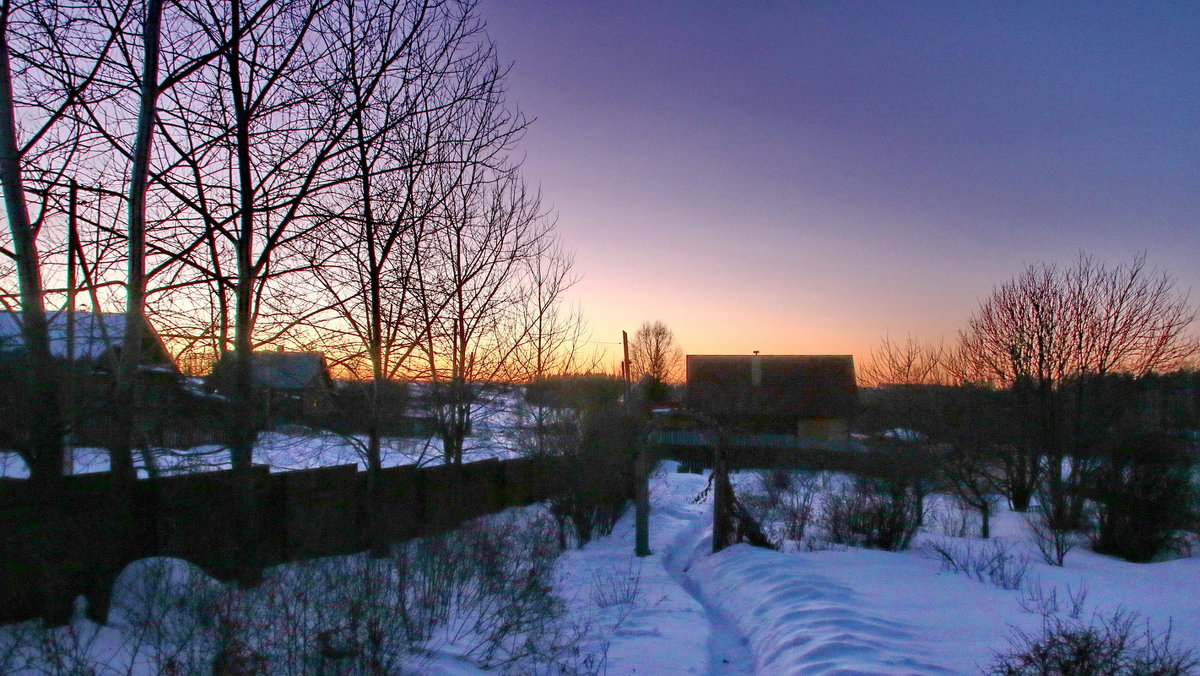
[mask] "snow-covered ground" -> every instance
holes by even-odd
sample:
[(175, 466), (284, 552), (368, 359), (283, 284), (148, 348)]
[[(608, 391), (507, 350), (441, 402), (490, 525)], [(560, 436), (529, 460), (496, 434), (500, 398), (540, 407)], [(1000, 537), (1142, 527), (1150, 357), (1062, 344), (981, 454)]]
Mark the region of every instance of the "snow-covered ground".
[[(361, 436), (342, 435), (298, 426), (260, 433), (254, 448), (254, 463), (270, 466), (272, 472), (355, 464), (365, 471), (367, 439)], [(162, 474), (181, 474), (230, 469), (228, 450), (218, 444), (184, 449), (152, 448), (155, 465)], [(383, 467), (415, 464), (423, 466), (441, 464), (443, 460), (441, 440), (436, 438), (392, 437), (381, 440)], [(463, 460), (468, 462), (490, 458), (509, 458), (517, 454), (507, 440), (490, 436), (469, 437)], [(91, 447), (72, 448), (72, 474), (84, 474), (109, 471), (109, 458), (107, 449)], [(0, 450), (0, 477), (29, 478), (27, 464), (14, 452)], [(147, 476), (141, 454), (134, 454), (142, 478)]]
[[(615, 636), (610, 651), (610, 674), (676, 673), (837, 674), (975, 674), (1007, 646), (1013, 627), (1036, 633), (1043, 621), (1034, 598), (1057, 596), (1061, 615), (1072, 613), (1070, 598), (1083, 599), (1075, 611), (1083, 621), (1119, 610), (1138, 612), (1155, 634), (1171, 629), (1175, 646), (1200, 650), (1200, 604), (1192, 592), (1200, 586), (1200, 556), (1149, 564), (1133, 564), (1078, 548), (1067, 555), (1064, 568), (1045, 565), (1029, 541), (1021, 515), (1005, 511), (994, 522), (995, 538), (1015, 553), (1029, 556), (1029, 572), (1021, 589), (1007, 590), (944, 570), (922, 542), (970, 545), (970, 540), (923, 533), (908, 552), (887, 552), (846, 547), (785, 553), (739, 545), (711, 556), (711, 503), (693, 504), (690, 500), (704, 489), (706, 479), (697, 475), (673, 473), (669, 465), (655, 484), (651, 526), (657, 554), (644, 563), (643, 574), (679, 583), (699, 605), (686, 613), (665, 613), (654, 607), (656, 590), (641, 597), (635, 616), (665, 636), (690, 635), (691, 641), (664, 640), (652, 645)], [(592, 544), (566, 561), (607, 557), (614, 540), (623, 540), (623, 552), (633, 545), (628, 516), (608, 541)]]
[[(360, 435), (344, 435), (297, 425), (285, 425), (275, 430), (260, 432), (253, 451), (255, 463), (269, 466), (272, 472), (355, 464), (365, 471), (367, 439)], [(530, 410), (524, 403), (523, 389), (488, 392), (472, 410), (472, 432), (464, 441), (463, 457), (466, 462), (491, 458), (504, 459), (520, 455), (520, 423)], [(227, 449), (216, 444), (185, 449), (151, 448), (155, 465), (161, 474), (180, 474), (229, 469), (230, 461)], [(442, 464), (443, 448), (440, 437), (389, 437), (382, 440), (382, 459), (384, 467), (414, 464), (423, 466)], [(92, 447), (72, 448), (72, 474), (83, 474), (109, 471), (108, 450)], [(0, 478), (29, 478), (29, 470), (23, 459), (13, 451), (0, 449)], [(147, 476), (141, 454), (134, 454), (141, 477)]]
[[(1200, 556), (1135, 565), (1078, 548), (1068, 554), (1063, 569), (1043, 564), (1029, 540), (1020, 515), (1003, 511), (994, 522), (995, 540), (1018, 556), (1028, 556), (1028, 573), (1018, 589), (1006, 589), (943, 569), (927, 545), (982, 546), (984, 541), (923, 532), (909, 551), (887, 552), (840, 546), (780, 552), (739, 545), (711, 555), (711, 500), (702, 499), (708, 476), (675, 472), (676, 464), (664, 462), (652, 479), (651, 557), (633, 558), (633, 513), (624, 514), (611, 535), (561, 555), (555, 588), (577, 622), (591, 628), (585, 649), (599, 652), (608, 675), (706, 674), (727, 676), (805, 674), (973, 674), (987, 666), (997, 651), (1005, 651), (1014, 628), (1037, 634), (1044, 620), (1039, 611), (1089, 618), (1109, 616), (1118, 609), (1137, 613), (1153, 634), (1171, 629), (1175, 647), (1200, 649), (1200, 607), (1194, 591), (1200, 587)], [(420, 670), (424, 675), (461, 676), (488, 673), (452, 653), (433, 654)], [(739, 475), (737, 483), (749, 488), (752, 475)], [(1057, 610), (1046, 600), (1057, 597)]]
[[(610, 626), (606, 673), (613, 675), (656, 674), (764, 675), (819, 674), (976, 674), (988, 665), (998, 651), (1006, 651), (1014, 628), (1036, 634), (1044, 623), (1036, 597), (1056, 598), (1062, 618), (1076, 613), (1083, 622), (1121, 610), (1136, 612), (1155, 634), (1171, 630), (1173, 646), (1200, 651), (1200, 605), (1193, 591), (1200, 587), (1200, 556), (1148, 564), (1133, 564), (1078, 548), (1068, 554), (1063, 568), (1045, 565), (1028, 539), (1022, 515), (1003, 511), (993, 522), (994, 539), (1030, 563), (1022, 589), (1008, 590), (945, 570), (925, 546), (929, 543), (982, 547), (984, 541), (923, 532), (909, 551), (890, 552), (844, 547), (784, 553), (741, 545), (711, 555), (711, 500), (695, 501), (707, 484), (707, 476), (675, 472), (675, 463), (665, 463), (652, 482), (651, 540), (653, 555), (644, 559), (633, 558), (633, 514), (626, 514), (610, 535), (562, 556), (560, 592), (572, 598), (576, 611), (597, 613)], [(597, 608), (597, 590), (612, 590), (607, 596), (630, 602)], [(440, 666), (436, 672), (447, 676), (470, 673), (460, 667)]]

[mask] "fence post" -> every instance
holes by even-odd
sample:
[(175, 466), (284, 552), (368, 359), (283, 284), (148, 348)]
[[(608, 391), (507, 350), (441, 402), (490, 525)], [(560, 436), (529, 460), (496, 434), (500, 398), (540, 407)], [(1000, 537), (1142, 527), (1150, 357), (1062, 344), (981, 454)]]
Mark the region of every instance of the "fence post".
[(722, 432), (719, 428), (715, 431), (716, 439), (713, 450), (713, 489), (714, 493), (713, 520), (713, 533), (712, 552), (716, 553), (733, 544), (734, 533), (732, 507), (733, 493), (729, 475), (728, 459), (725, 450), (725, 442)]

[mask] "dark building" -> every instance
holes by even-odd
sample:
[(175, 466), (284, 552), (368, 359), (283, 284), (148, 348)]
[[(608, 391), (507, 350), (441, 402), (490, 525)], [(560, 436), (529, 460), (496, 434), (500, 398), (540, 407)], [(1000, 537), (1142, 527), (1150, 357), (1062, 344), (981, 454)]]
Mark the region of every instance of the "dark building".
[[(313, 352), (260, 351), (251, 355), (251, 381), (267, 419), (277, 422), (311, 420), (327, 412), (333, 397), (333, 383), (324, 354)], [(225, 393), (232, 391), (232, 372), (230, 359), (224, 358), (214, 368), (212, 380), (218, 392)]]
[[(105, 446), (113, 439), (113, 406), (122, 405), (113, 398), (115, 381), (121, 365), (121, 354), (126, 332), (126, 316), (122, 313), (105, 313), (56, 311), (47, 313), (50, 345), (69, 444)], [(174, 426), (180, 413), (195, 411), (197, 402), (185, 391), (179, 371), (159, 336), (148, 323), (142, 323), (139, 365), (136, 373), (137, 385), (139, 438), (163, 444), (164, 432)], [(24, 414), (25, 348), (22, 326), (23, 314), (18, 312), (0, 312), (0, 421), (13, 420)], [(0, 446), (20, 445), (19, 430), (0, 422)]]
[(854, 416), (857, 389), (852, 356), (772, 355), (688, 355), (686, 359), (687, 381), (685, 403), (688, 409), (703, 414), (730, 431), (755, 434), (794, 435), (798, 440), (844, 442), (849, 440), (849, 425)]
[[(79, 311), (72, 313), (59, 311), (47, 313), (51, 353), (54, 359), (64, 363), (84, 364), (99, 372), (114, 372), (119, 366), (120, 351), (125, 337), (126, 316), (122, 313), (96, 313)], [(177, 368), (158, 335), (146, 322), (142, 324), (141, 370), (156, 370), (178, 374)], [(0, 312), (0, 359), (18, 359), (24, 354), (24, 341), (22, 331), (22, 312)]]

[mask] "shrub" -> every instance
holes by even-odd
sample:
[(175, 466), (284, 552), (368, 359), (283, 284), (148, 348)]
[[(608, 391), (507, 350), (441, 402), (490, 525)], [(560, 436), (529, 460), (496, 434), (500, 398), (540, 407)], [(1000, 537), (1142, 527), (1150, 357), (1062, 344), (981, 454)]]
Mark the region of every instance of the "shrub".
[(971, 510), (969, 505), (962, 502), (961, 498), (946, 496), (945, 499), (938, 500), (929, 505), (927, 511), (929, 529), (942, 535), (960, 538), (972, 537), (981, 530), (981, 519), (978, 512)]
[(1026, 522), (1033, 541), (1046, 564), (1062, 567), (1065, 561), (1065, 556), (1080, 542), (1080, 536), (1071, 527), (1069, 518), (1064, 509), (1055, 509), (1046, 495), (1041, 493), (1037, 504), (1033, 512), (1026, 515)]
[(831, 492), (827, 496), (823, 521), (829, 538), (834, 543), (897, 551), (907, 548), (923, 520), (923, 493), (915, 483), (901, 480), (871, 478), (860, 478), (849, 488)]
[(812, 473), (780, 470), (759, 472), (755, 483), (739, 499), (751, 517), (761, 524), (767, 538), (778, 548), (786, 541), (800, 542), (805, 539), (806, 533), (816, 514), (817, 497), (822, 491), (822, 475)]
[(1192, 462), (1182, 441), (1174, 436), (1142, 433), (1126, 435), (1116, 440), (1106, 451), (1098, 469), (1093, 471), (1086, 495), (1094, 502), (1095, 510), (1091, 538), (1094, 551), (1119, 556), (1133, 562), (1147, 562), (1176, 545), (1177, 531), (1189, 527), (1193, 518), (1195, 491), (1190, 475)]
[(641, 593), (641, 579), (642, 569), (641, 560), (630, 559), (623, 570), (615, 567), (593, 571), (591, 581), (591, 600), (597, 607), (604, 609), (624, 605), (630, 605), (636, 602)]
[(1036, 581), (1024, 589), (1018, 605), (1026, 612), (1044, 617), (1060, 614), (1060, 610), (1066, 612), (1071, 619), (1078, 619), (1082, 616), (1090, 591), (1086, 583), (1082, 583), (1076, 587), (1066, 584), (1065, 593), (1060, 597), (1060, 589), (1056, 586), (1043, 586), (1040, 581)]
[(638, 440), (637, 424), (613, 406), (591, 411), (581, 417), (569, 411), (539, 412), (539, 424), (525, 430), (518, 442), (518, 449), (526, 456), (543, 458), (550, 469), (556, 489), (551, 501), (551, 512), (559, 526), (559, 545), (564, 549), (572, 543), (581, 546), (595, 537), (610, 534), (632, 495), (634, 450)]
[(1012, 590), (1021, 588), (1028, 574), (1030, 562), (1027, 556), (1013, 553), (1001, 541), (990, 540), (985, 544), (978, 546), (972, 543), (959, 544), (952, 542), (930, 542), (926, 548), (940, 559), (943, 570), (965, 574), (983, 583), (990, 583), (1003, 589)]
[(1089, 624), (1047, 616), (1041, 635), (1032, 635), (1018, 630), (1010, 641), (1010, 652), (997, 654), (986, 673), (998, 676), (1041, 676), (1057, 674), (1075, 676), (1184, 676), (1195, 673), (1200, 664), (1193, 651), (1180, 649), (1172, 645), (1170, 631), (1154, 635), (1147, 622), (1143, 625), (1136, 614), (1119, 611), (1108, 617), (1094, 617)]

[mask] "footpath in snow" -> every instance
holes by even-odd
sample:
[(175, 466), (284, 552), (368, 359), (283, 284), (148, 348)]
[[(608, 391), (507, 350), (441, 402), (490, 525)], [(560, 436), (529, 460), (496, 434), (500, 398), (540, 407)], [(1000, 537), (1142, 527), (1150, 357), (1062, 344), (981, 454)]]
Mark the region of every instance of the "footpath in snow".
[(636, 586), (636, 599), (630, 604), (618, 604), (599, 609), (601, 624), (618, 623), (611, 633), (606, 672), (611, 675), (643, 674), (648, 675), (702, 674), (718, 676), (740, 676), (758, 673), (745, 641), (719, 612), (695, 595), (694, 584), (685, 572), (694, 560), (710, 551), (711, 504), (693, 502), (706, 486), (706, 479), (695, 474), (658, 474), (652, 481), (651, 556), (639, 559), (633, 556), (634, 524), (632, 511), (621, 519), (611, 536), (590, 543), (581, 550), (569, 552), (562, 558), (563, 590), (580, 610), (595, 609), (597, 599), (625, 600)]
[(1030, 611), (1028, 597), (1033, 588), (1064, 598), (1083, 589), (1082, 618), (1106, 617), (1118, 609), (1136, 613), (1154, 634), (1172, 629), (1174, 646), (1200, 648), (1200, 605), (1186, 592), (1200, 584), (1200, 556), (1153, 564), (1132, 564), (1081, 549), (1071, 552), (1063, 569), (1043, 564), (1033, 552), (1019, 514), (1001, 513), (994, 524), (997, 541), (1030, 557), (1029, 575), (1023, 589), (1007, 590), (943, 570), (936, 559), (921, 551), (919, 540), (915, 547), (902, 553), (839, 547), (821, 551), (783, 553), (740, 545), (711, 555), (711, 501), (694, 502), (707, 484), (707, 477), (677, 473), (671, 462), (652, 480), (651, 557), (636, 560), (633, 556), (633, 514), (626, 514), (612, 535), (563, 556), (563, 590), (583, 609), (594, 605), (598, 591), (619, 599), (627, 596), (630, 580), (637, 580), (637, 600), (600, 610), (600, 625), (621, 620), (611, 635), (607, 674), (979, 674), (999, 651), (1006, 650), (1014, 628), (1037, 634), (1042, 626), (1042, 616)]
[(850, 588), (812, 570), (806, 558), (741, 545), (711, 556), (711, 501), (694, 502), (707, 484), (707, 476), (674, 473), (673, 462), (652, 483), (651, 558), (632, 559), (633, 519), (628, 513), (610, 536), (564, 556), (564, 573), (574, 588), (587, 593), (613, 569), (639, 577), (639, 598), (612, 636), (608, 662), (608, 674), (710, 674), (714, 675), (855, 673), (862, 674), (946, 674), (962, 672), (941, 665), (916, 629), (871, 612), (867, 600)]

